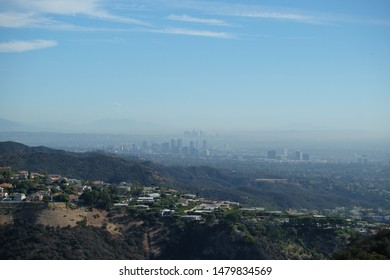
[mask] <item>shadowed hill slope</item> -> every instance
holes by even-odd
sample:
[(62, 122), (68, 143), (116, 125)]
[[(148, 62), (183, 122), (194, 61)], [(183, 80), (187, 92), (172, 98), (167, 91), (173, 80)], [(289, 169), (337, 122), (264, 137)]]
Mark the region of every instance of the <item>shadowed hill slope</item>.
[(30, 147), (14, 142), (0, 142), (0, 166), (11, 166), (15, 170), (25, 169), (35, 172), (60, 174), (69, 178), (77, 178), (87, 180), (100, 180), (111, 183), (128, 182), (135, 182), (149, 186), (162, 186), (173, 187), (181, 191), (188, 192), (212, 199), (236, 201), (257, 206), (262, 206), (272, 209), (301, 208), (316, 209), (350, 205), (355, 202), (346, 195), (341, 195), (304, 186), (293, 180), (280, 182), (257, 182), (254, 174), (236, 173), (230, 170), (205, 166), (192, 166), (188, 167), (178, 166), (164, 166), (156, 163), (137, 161), (122, 158), (114, 155), (96, 152), (80, 153), (74, 153), (42, 147)]

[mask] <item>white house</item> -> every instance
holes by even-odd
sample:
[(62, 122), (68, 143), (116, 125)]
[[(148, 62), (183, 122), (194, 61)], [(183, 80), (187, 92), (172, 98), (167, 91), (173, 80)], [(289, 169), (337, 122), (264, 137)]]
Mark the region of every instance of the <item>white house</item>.
[(23, 193), (14, 193), (13, 195), (12, 193), (13, 201), (22, 201), (26, 199), (26, 195)]
[(152, 197), (138, 197), (137, 201), (141, 203), (154, 203), (154, 198)]
[(0, 187), (0, 199), (6, 198), (8, 195), (8, 193), (4, 191), (4, 188)]
[(188, 221), (198, 221), (202, 220), (202, 216), (198, 215), (186, 215), (182, 216), (182, 218)]
[(136, 209), (145, 210), (149, 209), (149, 206), (147, 205), (135, 205), (134, 208)]

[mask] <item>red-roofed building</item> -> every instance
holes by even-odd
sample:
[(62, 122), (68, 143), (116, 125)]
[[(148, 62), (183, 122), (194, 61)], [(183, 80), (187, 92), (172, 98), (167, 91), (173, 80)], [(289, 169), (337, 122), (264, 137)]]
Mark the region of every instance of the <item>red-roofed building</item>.
[(12, 170), (11, 166), (2, 166), (1, 168), (0, 166), (0, 170), (3, 171), (11, 171)]
[(2, 183), (1, 185), (0, 183), (0, 188), (13, 188), (13, 185), (9, 183)]
[(71, 201), (75, 203), (77, 203), (79, 200), (79, 196), (78, 195), (70, 194), (69, 195), (70, 202)]

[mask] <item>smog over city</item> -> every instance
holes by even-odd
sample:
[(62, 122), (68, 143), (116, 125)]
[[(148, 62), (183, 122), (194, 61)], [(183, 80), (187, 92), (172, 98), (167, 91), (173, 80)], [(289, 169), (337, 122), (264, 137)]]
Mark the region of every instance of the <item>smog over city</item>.
[[(16, 246), (0, 248), (0, 259), (253, 259), (390, 259), (390, 251), (376, 249), (374, 244), (390, 245), (390, 3), (384, 0), (308, 1), (136, 0), (132, 1), (90, 0), (83, 1), (69, 0), (0, 0), (0, 234)], [(37, 236), (26, 251), (26, 240), (14, 237), (15, 230)], [(71, 236), (79, 238), (78, 247), (64, 247), (61, 242)], [(42, 241), (38, 236), (47, 236), (52, 250), (41, 252)], [(92, 233), (97, 242), (83, 238)]]

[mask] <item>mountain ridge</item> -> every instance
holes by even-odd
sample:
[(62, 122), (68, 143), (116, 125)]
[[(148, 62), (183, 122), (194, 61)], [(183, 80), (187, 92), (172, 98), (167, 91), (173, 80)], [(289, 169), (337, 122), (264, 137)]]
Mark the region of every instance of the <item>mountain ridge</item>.
[(151, 122), (144, 122), (126, 118), (120, 119), (112, 119), (108, 118), (95, 120), (87, 123), (81, 124), (79, 123), (75, 124), (64, 122), (56, 122), (30, 123), (18, 122), (0, 118), (0, 131), (5, 132), (42, 132), (65, 133), (88, 133), (92, 134), (96, 133), (111, 134), (147, 134), (161, 133), (169, 131), (177, 131), (177, 128), (165, 125), (163, 125)]
[[(340, 195), (322, 190), (306, 187), (293, 179), (281, 182), (257, 182), (254, 174), (236, 173), (226, 169), (204, 166), (166, 166), (152, 162), (138, 161), (122, 158), (112, 154), (97, 152), (76, 153), (42, 147), (29, 147), (19, 143), (9, 142), (0, 142), (0, 166), (10, 166), (16, 170), (27, 170), (42, 173), (60, 174), (69, 178), (76, 178), (86, 180), (101, 180), (109, 183), (132, 182), (147, 186), (158, 186), (171, 187), (181, 191), (196, 194), (209, 199), (234, 201), (255, 206), (265, 207), (269, 209), (281, 210), (290, 208), (301, 209), (319, 209), (337, 207), (341, 205), (353, 205), (356, 200), (349, 198), (347, 194)], [(368, 204), (363, 198), (359, 202)]]
[[(41, 146), (35, 147), (31, 147), (18, 143), (9, 141), (7, 142), (0, 142), (0, 165), (11, 166), (16, 169), (25, 169), (37, 172), (58, 173), (68, 177), (73, 177), (88, 180), (96, 179), (111, 182), (118, 183), (122, 181), (137, 181), (142, 184), (150, 184), (157, 183), (158, 179), (162, 179), (166, 179), (168, 184), (172, 181), (167, 178), (163, 178), (151, 169), (134, 162), (110, 155), (97, 152), (78, 153), (68, 152), (61, 150), (57, 150)], [(158, 183), (165, 182), (163, 180)]]

